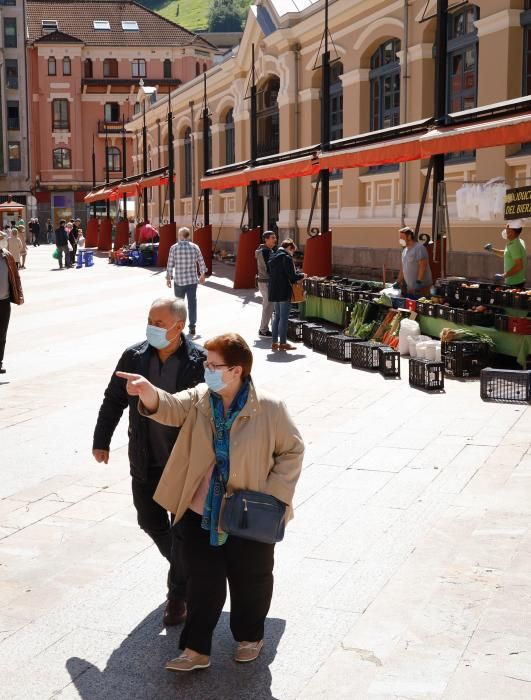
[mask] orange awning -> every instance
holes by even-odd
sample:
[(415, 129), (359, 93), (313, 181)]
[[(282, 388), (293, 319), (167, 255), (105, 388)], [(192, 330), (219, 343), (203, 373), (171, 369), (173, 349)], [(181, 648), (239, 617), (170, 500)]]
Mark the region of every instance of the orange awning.
[(111, 189), (107, 189), (104, 187), (92, 191), (87, 194), (84, 198), (84, 202), (93, 202), (107, 199), (108, 195), (113, 191)]
[(319, 170), (319, 162), (317, 157), (311, 158), (307, 156), (303, 158), (297, 158), (269, 164), (257, 166), (253, 168), (246, 168), (243, 170), (231, 172), (221, 175), (201, 178), (201, 188), (219, 190), (240, 186), (247, 186), (251, 181), (262, 182), (300, 177), (317, 174)]
[(132, 195), (134, 196), (138, 194), (138, 182), (122, 182), (114, 189), (121, 195)]
[(138, 183), (138, 188), (144, 189), (150, 187), (154, 187), (167, 185), (169, 181), (169, 176), (157, 174), (158, 175), (147, 176), (142, 178)]

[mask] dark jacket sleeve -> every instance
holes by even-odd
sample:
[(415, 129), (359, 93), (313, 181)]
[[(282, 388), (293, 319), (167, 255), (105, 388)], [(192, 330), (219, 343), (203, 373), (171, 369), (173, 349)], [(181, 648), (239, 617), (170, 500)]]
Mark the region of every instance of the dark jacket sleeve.
[(121, 418), (124, 411), (128, 406), (128, 396), (126, 390), (126, 384), (125, 380), (118, 378), (115, 373), (117, 371), (126, 371), (130, 370), (129, 352), (127, 350), (122, 356), (119, 361), (108, 385), (104, 393), (104, 398), (100, 408), (94, 433), (93, 444), (93, 449), (109, 450), (112, 436)]
[(304, 273), (297, 273), (295, 269), (294, 263), (291, 256), (286, 256), (284, 260), (285, 271), (290, 283), (294, 284), (304, 277)]
[(265, 247), (261, 250), (265, 265), (267, 270), (269, 270), (269, 261), (272, 253), (271, 249)]

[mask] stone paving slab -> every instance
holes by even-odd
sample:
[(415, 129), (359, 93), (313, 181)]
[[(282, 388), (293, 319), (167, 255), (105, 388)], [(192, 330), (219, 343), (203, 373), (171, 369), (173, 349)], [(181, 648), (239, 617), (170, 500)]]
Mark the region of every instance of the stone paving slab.
[[(254, 380), (283, 397), (303, 433), (307, 449), (295, 501), (296, 515), (276, 553), (275, 592), (266, 628), (266, 646), (258, 662), (243, 668), (234, 664), (227, 605), (215, 635), (211, 670), (182, 678), (164, 672), (164, 662), (177, 654), (179, 630), (161, 628), (167, 566), (136, 523), (128, 476), (126, 420), (121, 422), (114, 436), (109, 465), (97, 465), (90, 456), (93, 425), (104, 388), (123, 349), (143, 337), (149, 301), (167, 293), (162, 273), (140, 268), (115, 268), (100, 257), (92, 269), (51, 274), (51, 248), (32, 251), (23, 279), (28, 303), (13, 311), (6, 356), (7, 376), (0, 384), (0, 429), (3, 467), (0, 496), (0, 698), (30, 700), (73, 699), (98, 700), (167, 699), (390, 700), (395, 699), (506, 700), (530, 698), (531, 540), (531, 408), (480, 402), (478, 381), (447, 381), (445, 393), (432, 396), (410, 388), (406, 379), (393, 381), (334, 362), (302, 346), (292, 355), (272, 354), (266, 340), (255, 338), (261, 305), (254, 291), (233, 292), (230, 267), (216, 265), (215, 276), (199, 289), (199, 341), (230, 328), (241, 332), (255, 351)], [(39, 337), (39, 362), (35, 361), (35, 337)], [(407, 377), (407, 361), (402, 360), (402, 376)]]

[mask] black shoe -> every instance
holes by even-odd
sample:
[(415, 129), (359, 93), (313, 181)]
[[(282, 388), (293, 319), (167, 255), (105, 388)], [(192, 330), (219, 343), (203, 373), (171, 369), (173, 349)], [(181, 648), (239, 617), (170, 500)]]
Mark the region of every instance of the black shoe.
[(186, 603), (184, 600), (176, 598), (168, 597), (163, 618), (163, 622), (164, 626), (175, 626), (184, 623), (186, 619), (187, 610)]
[(4, 374), (6, 373), (6, 369), (2, 367), (0, 367), (0, 374)]
[(258, 335), (262, 337), (272, 337), (272, 335), (271, 331), (267, 330), (259, 330), (259, 331)]
[(196, 330), (195, 326), (190, 326), (189, 329), (189, 334), (192, 335), (196, 335)]

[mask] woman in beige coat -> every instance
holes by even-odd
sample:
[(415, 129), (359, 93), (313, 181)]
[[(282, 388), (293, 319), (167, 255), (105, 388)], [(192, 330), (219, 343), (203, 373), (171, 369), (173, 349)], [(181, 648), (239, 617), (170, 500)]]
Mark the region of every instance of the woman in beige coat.
[(157, 502), (174, 514), (181, 530), (188, 568), (187, 619), (180, 638), (181, 655), (166, 664), (166, 669), (174, 671), (190, 671), (210, 666), (211, 638), (225, 602), (227, 580), (231, 596), (230, 627), (237, 644), (234, 659), (239, 662), (249, 662), (257, 658), (263, 645), (264, 622), (270, 606), (273, 587), (274, 544), (267, 544), (225, 534), (220, 527), (225, 495), (241, 489), (257, 491), (271, 495), (287, 505), (286, 520), (292, 517), (292, 499), (302, 466), (304, 447), (302, 439), (282, 401), (255, 388), (250, 375), (253, 360), (251, 350), (240, 335), (229, 333), (206, 342), (205, 384), (173, 395), (156, 388), (140, 375), (116, 373), (126, 380), (128, 394), (139, 396), (139, 411), (164, 425), (179, 426), (181, 430), (154, 497)]

